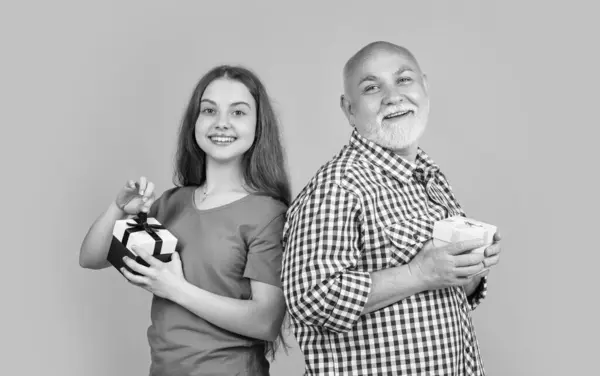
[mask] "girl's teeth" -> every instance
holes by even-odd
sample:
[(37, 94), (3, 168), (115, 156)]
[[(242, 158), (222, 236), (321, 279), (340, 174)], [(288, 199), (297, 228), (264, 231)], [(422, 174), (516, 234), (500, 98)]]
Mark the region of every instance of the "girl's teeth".
[(225, 143), (232, 142), (235, 140), (233, 137), (211, 137), (211, 141), (212, 140), (215, 142)]

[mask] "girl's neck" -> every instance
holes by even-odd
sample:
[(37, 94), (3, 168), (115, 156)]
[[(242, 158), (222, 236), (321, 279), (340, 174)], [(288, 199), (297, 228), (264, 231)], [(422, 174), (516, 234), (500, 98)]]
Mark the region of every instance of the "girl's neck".
[(207, 159), (206, 164), (206, 174), (205, 191), (208, 193), (214, 193), (230, 191), (240, 191), (245, 190), (244, 178), (241, 169), (241, 163), (238, 161), (233, 161), (225, 163), (220, 163), (211, 159)]

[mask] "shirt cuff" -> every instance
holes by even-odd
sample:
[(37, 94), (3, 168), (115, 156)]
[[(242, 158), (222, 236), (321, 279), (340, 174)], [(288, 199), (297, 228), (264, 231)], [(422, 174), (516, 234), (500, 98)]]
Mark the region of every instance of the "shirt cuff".
[(467, 298), (470, 311), (473, 311), (481, 302), (485, 298), (487, 294), (487, 275), (480, 280), (480, 281), (474, 292), (469, 296)]
[(350, 331), (360, 316), (367, 302), (372, 283), (369, 273), (354, 271), (346, 271), (330, 288), (327, 305), (332, 308), (326, 320), (324, 326), (329, 330), (340, 333)]

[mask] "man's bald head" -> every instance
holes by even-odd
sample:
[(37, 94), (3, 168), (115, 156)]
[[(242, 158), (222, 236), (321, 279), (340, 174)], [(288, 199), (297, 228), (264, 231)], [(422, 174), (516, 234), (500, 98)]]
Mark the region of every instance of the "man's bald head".
[(368, 44), (355, 53), (345, 64), (343, 70), (344, 88), (347, 94), (349, 82), (357, 67), (368, 58), (379, 51), (397, 52), (403, 55), (413, 62), (416, 68), (421, 73), (419, 65), (415, 57), (407, 48), (385, 41), (377, 41)]
[(391, 149), (401, 153), (407, 152), (412, 156), (417, 147), (417, 142), (426, 127), (429, 111), (429, 99), (426, 79), (412, 53), (405, 48), (388, 42), (379, 41), (368, 44), (353, 55), (344, 66), (344, 94), (340, 98), (340, 105), (349, 122), (361, 135), (385, 148)]

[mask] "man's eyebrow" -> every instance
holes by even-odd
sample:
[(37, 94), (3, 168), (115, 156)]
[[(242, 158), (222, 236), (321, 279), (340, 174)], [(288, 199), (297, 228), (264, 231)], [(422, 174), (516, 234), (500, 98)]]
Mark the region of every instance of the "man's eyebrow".
[(373, 75), (368, 75), (364, 77), (359, 80), (358, 85), (361, 85), (363, 82), (368, 81), (375, 81), (378, 79)]
[[(393, 74), (396, 75), (400, 75), (405, 72), (414, 72), (414, 68), (413, 70), (410, 66), (403, 65)], [(363, 82), (368, 81), (376, 81), (377, 79), (376, 75), (368, 74), (360, 79), (358, 83), (359, 87)]]
[(395, 75), (399, 75), (407, 71), (414, 72), (414, 68), (413, 70), (410, 66), (403, 66), (395, 72)]

